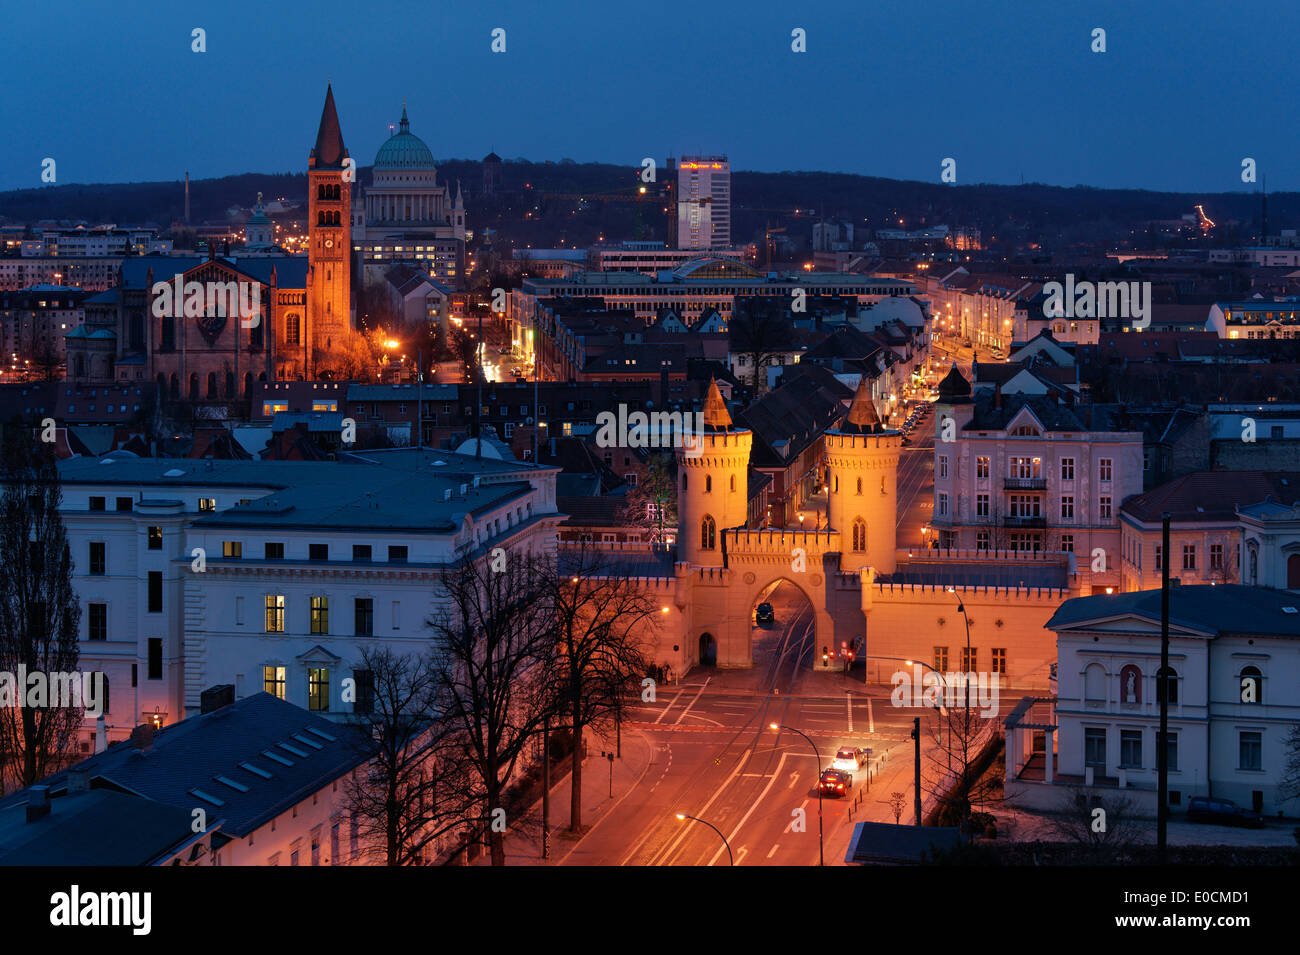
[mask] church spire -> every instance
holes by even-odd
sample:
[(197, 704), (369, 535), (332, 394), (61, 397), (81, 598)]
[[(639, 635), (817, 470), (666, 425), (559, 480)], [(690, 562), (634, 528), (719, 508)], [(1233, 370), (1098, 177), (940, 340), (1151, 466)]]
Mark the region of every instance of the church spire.
[(850, 430), (848, 426), (853, 426), (853, 430), (859, 433), (875, 433), (882, 430), (882, 424), (877, 411), (872, 400), (866, 376), (862, 375), (859, 384), (845, 419), (845, 431)]
[(407, 114), (406, 102), (403, 101), (402, 115), (399, 124), (399, 131), (402, 133), (409, 133), (409, 122)]
[(343, 141), (331, 86), (329, 84), (315, 144), (310, 155), (309, 164), (310, 168), (340, 168), (348, 154)]

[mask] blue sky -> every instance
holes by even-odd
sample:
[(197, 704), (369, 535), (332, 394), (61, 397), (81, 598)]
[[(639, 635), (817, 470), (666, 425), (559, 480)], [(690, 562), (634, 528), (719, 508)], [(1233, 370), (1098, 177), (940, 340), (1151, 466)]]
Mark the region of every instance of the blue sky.
[[(361, 165), (368, 164), (407, 100), (413, 129), (440, 158), (479, 158), (493, 148), (504, 157), (627, 163), (697, 150), (727, 152), (737, 170), (811, 169), (938, 181), (942, 159), (956, 158), (958, 183), (1031, 181), (1203, 192), (1242, 190), (1241, 160), (1255, 158), (1272, 191), (1296, 190), (1300, 133), (1291, 64), (1300, 27), (1300, 4), (1292, 0), (1162, 0), (1052, 3), (1048, 0), (858, 0), (854, 2), (506, 2), (277, 2), (53, 2), (10, 4), (0, 45), (9, 81), (0, 103), (0, 188), (39, 187), (42, 158), (56, 158), (59, 183), (156, 180), (304, 170), (328, 79), (333, 79), (346, 144)], [(191, 53), (192, 28), (206, 29), (207, 53)], [(791, 52), (791, 29), (806, 30), (808, 53)], [(491, 30), (506, 29), (506, 53), (490, 52)], [(1107, 52), (1090, 52), (1093, 28), (1106, 29)]]

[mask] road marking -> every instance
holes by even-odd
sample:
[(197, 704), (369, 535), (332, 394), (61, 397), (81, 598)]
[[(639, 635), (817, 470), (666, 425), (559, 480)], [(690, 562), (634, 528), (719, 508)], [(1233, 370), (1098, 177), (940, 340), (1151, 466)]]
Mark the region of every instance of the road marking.
[(787, 788), (794, 788), (798, 781), (799, 775), (798, 771), (792, 771), (790, 775), (790, 782)]
[(774, 844), (769, 852), (766, 857), (767, 859), (771, 859), (779, 849), (779, 844)]
[[(731, 774), (721, 783), (701, 809), (691, 814), (700, 817), (705, 817), (708, 809), (740, 772), (753, 751), (747, 748)], [(657, 860), (669, 858), (688, 834), (689, 828), (684, 826), (675, 838), (665, 849), (653, 856), (648, 865), (654, 865), (662, 864)]]
[(734, 864), (739, 865), (746, 854), (748, 850), (747, 847), (741, 847), (736, 854)]
[[(728, 843), (734, 841), (745, 823), (770, 790), (775, 781), (788, 754), (783, 752), (770, 780), (767, 785), (755, 800), (727, 839)], [(712, 866), (725, 848), (725, 846), (718, 850), (708, 864)]]
[(678, 717), (674, 725), (679, 724), (693, 706), (698, 700), (711, 680), (711, 677), (708, 677), (703, 685), (702, 684), (699, 691)]
[(867, 703), (869, 723), (869, 733), (873, 734), (875, 733), (873, 712), (871, 699), (869, 695), (867, 698)]
[(846, 704), (848, 724), (848, 732), (853, 733), (852, 695), (851, 691), (846, 691)]
[[(795, 821), (794, 816), (783, 831), (783, 833), (790, 833)], [(806, 798), (802, 804), (797, 808), (801, 810), (805, 810), (810, 800)], [(805, 814), (805, 820), (806, 818), (806, 812)]]
[(658, 717), (653, 723), (658, 724), (676, 702), (679, 697), (685, 692), (684, 688), (678, 690), (678, 692), (668, 704), (660, 713)]

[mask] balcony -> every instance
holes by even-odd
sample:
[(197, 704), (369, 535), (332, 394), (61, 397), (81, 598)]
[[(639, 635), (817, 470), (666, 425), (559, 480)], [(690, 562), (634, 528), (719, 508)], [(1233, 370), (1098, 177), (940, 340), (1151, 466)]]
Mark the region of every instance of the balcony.
[(1034, 528), (1045, 529), (1047, 524), (1046, 518), (1041, 516), (1017, 516), (1009, 515), (1003, 517), (1003, 526), (1010, 528)]
[(1045, 477), (1007, 477), (1004, 481), (1004, 489), (1009, 490), (1030, 490), (1041, 491), (1046, 490), (1046, 484), (1047, 482)]

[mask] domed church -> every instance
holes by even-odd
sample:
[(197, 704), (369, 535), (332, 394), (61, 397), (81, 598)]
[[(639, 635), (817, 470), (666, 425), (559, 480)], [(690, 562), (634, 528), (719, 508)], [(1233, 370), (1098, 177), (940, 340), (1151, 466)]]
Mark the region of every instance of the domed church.
[(434, 156), (426, 143), (410, 131), (410, 124), (404, 103), (398, 130), (382, 145), (375, 156), (370, 184), (364, 188), (361, 202), (354, 206), (352, 232), (353, 246), (366, 273), (362, 281), (374, 281), (395, 262), (410, 262), (448, 286), (459, 286), (464, 267), (465, 229), (465, 209), (459, 183), (454, 198), (448, 184), (439, 184)]

